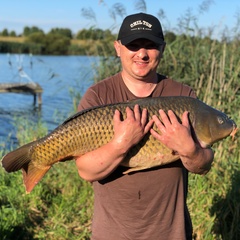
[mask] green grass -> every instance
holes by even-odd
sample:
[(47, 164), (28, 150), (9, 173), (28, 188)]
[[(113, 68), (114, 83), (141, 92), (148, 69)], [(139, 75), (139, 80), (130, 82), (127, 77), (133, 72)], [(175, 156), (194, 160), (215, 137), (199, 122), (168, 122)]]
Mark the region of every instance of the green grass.
[[(91, 185), (79, 178), (74, 160), (54, 165), (38, 185), (34, 189), (30, 194), (26, 194), (22, 179), (22, 175), (20, 171), (12, 174), (7, 174), (1, 167), (0, 172), (0, 231), (1, 239), (88, 239), (90, 235), (90, 229), (92, 209), (92, 192)], [(20, 118), (16, 118), (17, 128), (17, 134), (20, 145), (40, 137), (46, 134), (47, 130), (43, 123), (39, 122), (37, 124), (33, 121)]]
[(1, 239), (88, 239), (90, 235), (90, 228), (92, 209), (92, 190), (90, 184), (80, 179), (77, 173), (74, 161), (59, 164), (53, 167), (31, 194), (26, 194), (22, 181), (21, 171), (8, 176), (1, 168), (0, 173), (0, 191), (1, 193), (0, 198), (1, 208), (0, 212), (1, 218), (0, 227)]
[(239, 135), (238, 138), (233, 141), (231, 139), (227, 139), (222, 142), (218, 146), (214, 148), (215, 152), (215, 159), (211, 171), (205, 176), (190, 174), (189, 187), (188, 204), (193, 221), (194, 231), (196, 233), (197, 239), (214, 239), (239, 239), (240, 235), (239, 215), (240, 211), (240, 169), (239, 171), (240, 157), (237, 146), (239, 146)]

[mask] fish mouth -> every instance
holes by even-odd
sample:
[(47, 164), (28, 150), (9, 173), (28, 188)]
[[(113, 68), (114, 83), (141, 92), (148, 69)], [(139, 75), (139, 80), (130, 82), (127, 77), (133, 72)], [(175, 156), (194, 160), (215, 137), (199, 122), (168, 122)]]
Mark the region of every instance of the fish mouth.
[(238, 129), (236, 124), (233, 120), (232, 123), (233, 121), (233, 128), (231, 133), (230, 134), (231, 138), (232, 136), (232, 141), (234, 139), (236, 132), (237, 134)]

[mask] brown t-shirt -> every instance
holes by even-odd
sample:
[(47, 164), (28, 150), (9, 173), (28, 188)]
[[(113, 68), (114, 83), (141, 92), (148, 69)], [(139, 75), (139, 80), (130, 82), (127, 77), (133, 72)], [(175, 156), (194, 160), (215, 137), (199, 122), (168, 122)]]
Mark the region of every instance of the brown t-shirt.
[[(191, 239), (192, 227), (190, 218), (186, 203), (188, 174), (187, 170), (184, 168), (180, 160), (164, 166), (136, 172), (127, 175), (123, 175), (124, 167), (120, 166), (111, 174), (103, 180), (93, 182), (94, 196), (94, 209), (92, 225), (92, 240), (149, 240), (164, 240)], [(137, 98), (126, 86), (123, 81), (120, 73), (101, 81), (88, 89), (80, 102), (78, 111), (95, 106), (132, 100)], [(190, 87), (161, 75), (158, 75), (159, 82), (149, 97), (168, 96), (189, 96), (196, 97), (194, 92)]]

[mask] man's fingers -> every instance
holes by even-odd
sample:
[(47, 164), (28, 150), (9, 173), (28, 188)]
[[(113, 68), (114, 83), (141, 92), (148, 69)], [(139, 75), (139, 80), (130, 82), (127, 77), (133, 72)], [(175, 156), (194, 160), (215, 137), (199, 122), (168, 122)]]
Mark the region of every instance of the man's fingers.
[(182, 116), (182, 125), (187, 126), (185, 127), (189, 127), (190, 123), (189, 122), (189, 112), (185, 111)]
[(172, 124), (179, 123), (178, 119), (175, 114), (172, 110), (168, 110), (169, 123), (170, 122)]
[(132, 109), (128, 107), (126, 107), (126, 115), (128, 116), (125, 116), (129, 119), (131, 118), (135, 119), (135, 117), (134, 113)]
[(163, 140), (161, 138), (161, 134), (160, 133), (155, 131), (155, 130), (151, 128), (150, 131), (151, 135), (155, 138), (160, 141)]
[(157, 127), (160, 131), (161, 132), (165, 132), (166, 128), (165, 130), (165, 127), (164, 123), (155, 115), (154, 114), (152, 118)]
[(118, 123), (120, 120), (120, 111), (116, 109), (114, 113), (114, 115), (113, 119), (114, 123)]
[(154, 121), (152, 118), (146, 125), (144, 129), (144, 134), (145, 134), (151, 130), (154, 123)]
[(136, 104), (134, 107), (134, 111), (133, 109), (134, 113), (134, 116), (137, 121), (140, 121), (141, 117), (140, 108), (139, 110), (139, 105)]
[(146, 124), (148, 120), (148, 112), (146, 108), (145, 107), (142, 111), (141, 118), (141, 123), (143, 126), (146, 125)]

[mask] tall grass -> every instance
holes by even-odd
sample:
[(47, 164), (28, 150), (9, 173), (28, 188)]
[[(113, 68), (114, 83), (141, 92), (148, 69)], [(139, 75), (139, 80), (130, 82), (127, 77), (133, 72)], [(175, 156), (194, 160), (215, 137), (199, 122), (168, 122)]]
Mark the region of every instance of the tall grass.
[[(80, 180), (73, 160), (55, 165), (29, 195), (25, 194), (22, 182), (22, 177), (20, 172), (9, 174), (0, 169), (0, 239), (89, 239), (90, 233), (93, 194), (90, 183)], [(188, 84), (194, 88), (200, 99), (232, 116), (236, 123), (240, 125), (240, 80), (240, 54), (239, 41), (225, 42), (214, 41), (207, 38), (203, 39), (189, 36), (178, 36), (175, 41), (167, 45), (162, 61), (159, 67), (159, 72), (166, 74), (170, 77)], [(190, 174), (189, 185), (188, 204), (193, 222), (195, 239), (207, 240), (224, 239), (231, 240), (240, 239), (240, 178), (239, 131), (233, 140), (229, 138), (214, 145), (215, 159), (211, 171), (205, 176)], [(19, 145), (38, 138), (47, 133), (46, 127), (40, 122), (36, 124), (30, 120), (25, 124), (25, 120), (16, 120)], [(120, 70), (119, 59), (112, 57), (103, 59), (97, 67), (95, 82)]]
[[(166, 71), (170, 77), (177, 79), (192, 86), (201, 100), (218, 109), (225, 112), (232, 117), (239, 126), (240, 122), (240, 55), (239, 41), (234, 41), (229, 43), (225, 42), (212, 41), (208, 39), (200, 39), (191, 37), (179, 38), (171, 44), (166, 49), (163, 63), (160, 67), (160, 71)], [(195, 236), (196, 239), (240, 239), (240, 168), (239, 131), (234, 139), (227, 139), (213, 146), (215, 153), (215, 159), (211, 171), (205, 176), (190, 174), (190, 183), (188, 201), (189, 208), (192, 216)]]

